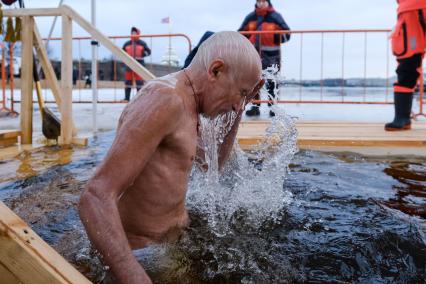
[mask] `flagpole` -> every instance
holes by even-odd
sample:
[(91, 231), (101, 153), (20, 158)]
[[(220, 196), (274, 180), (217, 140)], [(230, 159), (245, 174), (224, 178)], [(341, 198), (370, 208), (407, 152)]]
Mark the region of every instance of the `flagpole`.
[(171, 18), (169, 14), (169, 21), (168, 25), (169, 31), (169, 61), (168, 59), (169, 63), (169, 67), (171, 64), (171, 53), (172, 49), (171, 42), (171, 34), (172, 30), (171, 23)]
[[(92, 49), (92, 63), (91, 67), (92, 71), (91, 77), (92, 93), (92, 125), (94, 134), (96, 135), (98, 130), (97, 121), (97, 103), (98, 99), (97, 78), (97, 68), (98, 48), (98, 44), (92, 37), (92, 43), (91, 41)], [(96, 27), (96, 0), (92, 0), (91, 3), (91, 21), (93, 26)]]

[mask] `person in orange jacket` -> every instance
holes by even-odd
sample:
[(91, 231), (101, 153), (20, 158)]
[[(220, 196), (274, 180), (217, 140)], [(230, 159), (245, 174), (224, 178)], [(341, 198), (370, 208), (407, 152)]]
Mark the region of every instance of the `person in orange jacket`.
[[(256, 0), (255, 10), (248, 15), (247, 15), (238, 31), (267, 31), (290, 30), (290, 29), (280, 13), (275, 10), (270, 0)], [(265, 69), (275, 65), (280, 71), (281, 55), (280, 44), (290, 40), (290, 34), (281, 35), (272, 33), (270, 34), (254, 35), (256, 34), (247, 35), (248, 39), (252, 42), (260, 54), (262, 61), (262, 68)], [(275, 98), (276, 86), (272, 80), (268, 80), (265, 85), (268, 91), (268, 96), (269, 100), (273, 100)], [(246, 116), (256, 116), (260, 115), (259, 104), (254, 104), (250, 110), (246, 111)], [(270, 116), (275, 116), (274, 112), (270, 110)], [(257, 95), (254, 100), (259, 100), (261, 96)], [(268, 103), (268, 107), (273, 104)]]
[[(131, 56), (142, 65), (146, 65), (143, 58), (151, 54), (151, 50), (145, 42), (140, 39), (140, 30), (135, 27), (131, 27), (131, 39), (124, 44), (123, 50)], [(135, 81), (137, 90), (138, 91), (141, 89), (144, 83), (143, 79), (128, 67), (126, 65), (125, 78), (125, 97), (124, 101), (130, 101), (131, 89), (133, 85), (133, 81)]]
[(394, 84), (394, 101), (395, 115), (393, 121), (385, 125), (385, 131), (398, 131), (411, 129), (411, 113), (413, 97), (413, 93), (416, 87), (419, 78), (426, 45), (426, 0), (397, 0), (398, 4), (397, 16), (397, 23), (394, 31), (391, 36), (392, 50), (397, 59), (398, 65), (396, 72), (397, 74), (397, 80)]

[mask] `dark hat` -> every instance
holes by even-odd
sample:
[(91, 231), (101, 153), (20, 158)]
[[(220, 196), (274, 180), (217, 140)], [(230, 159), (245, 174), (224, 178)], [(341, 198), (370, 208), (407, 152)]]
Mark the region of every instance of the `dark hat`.
[(131, 33), (136, 32), (136, 33), (140, 33), (140, 30), (138, 28), (134, 27), (131, 28)]
[[(267, 0), (267, 1), (269, 4), (269, 6), (272, 6), (271, 0)], [(257, 0), (256, 1), (257, 3)], [(256, 4), (255, 5), (256, 7)]]
[(6, 5), (11, 5), (18, 0), (3, 0), (0, 2), (2, 2)]

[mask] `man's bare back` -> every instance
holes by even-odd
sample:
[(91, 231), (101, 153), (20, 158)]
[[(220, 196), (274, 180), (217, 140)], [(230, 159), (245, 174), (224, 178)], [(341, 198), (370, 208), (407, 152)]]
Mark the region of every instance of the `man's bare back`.
[(258, 92), (264, 82), (261, 78), (261, 65), (259, 56), (253, 46), (246, 38), (235, 32), (222, 32), (214, 35), (201, 46), (191, 65), (185, 70), (151, 81), (142, 89), (137, 98), (126, 107), (120, 119), (115, 140), (105, 159), (88, 182), (80, 200), (79, 207), (80, 216), (92, 243), (102, 256), (104, 263), (109, 266), (118, 283), (151, 283), (149, 276), (133, 255), (131, 250), (174, 239), (188, 223), (188, 216), (185, 207), (185, 199), (189, 175), (197, 152), (198, 133), (198, 114), (211, 118), (230, 111), (237, 113), (237, 118), (231, 129), (218, 147), (219, 167), (223, 166), (231, 151), (245, 104)]

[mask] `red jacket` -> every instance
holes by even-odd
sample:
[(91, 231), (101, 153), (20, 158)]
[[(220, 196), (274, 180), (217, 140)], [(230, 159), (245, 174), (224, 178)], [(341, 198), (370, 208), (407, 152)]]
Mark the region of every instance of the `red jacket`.
[[(237, 31), (270, 31), (287, 30), (291, 30), (287, 24), (280, 13), (276, 12), (272, 6), (270, 6), (267, 11), (264, 15), (259, 14), (257, 9), (249, 14), (244, 20), (241, 26)], [(278, 34), (271, 33), (269, 34), (264, 34), (260, 36), (252, 34), (247, 36), (252, 43), (256, 45), (256, 49), (279, 49), (281, 43), (290, 40), (290, 34), (286, 34), (281, 36)]]
[(399, 59), (409, 58), (416, 54), (423, 54), (426, 47), (426, 41), (425, 37), (426, 29), (426, 0), (398, 0), (398, 20), (394, 31), (391, 36), (393, 54)]
[(397, 11), (398, 15), (401, 13), (414, 10), (425, 9), (426, 7), (426, 0), (397, 0), (398, 4), (398, 9)]

